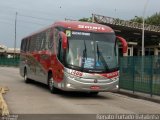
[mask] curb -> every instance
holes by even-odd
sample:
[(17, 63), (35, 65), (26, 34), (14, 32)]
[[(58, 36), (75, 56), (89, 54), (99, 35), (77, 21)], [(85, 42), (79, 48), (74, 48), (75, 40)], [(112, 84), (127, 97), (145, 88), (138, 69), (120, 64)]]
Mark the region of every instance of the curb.
[(142, 99), (154, 102), (159, 103), (160, 103), (160, 96), (154, 95), (150, 96), (152, 95), (144, 93), (139, 92), (135, 92), (128, 90), (121, 89), (116, 93), (121, 94), (131, 97), (139, 99)]

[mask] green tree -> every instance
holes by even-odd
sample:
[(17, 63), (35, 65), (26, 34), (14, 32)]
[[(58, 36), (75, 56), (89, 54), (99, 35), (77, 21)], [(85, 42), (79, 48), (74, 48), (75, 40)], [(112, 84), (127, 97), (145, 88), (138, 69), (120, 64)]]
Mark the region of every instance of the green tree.
[(142, 23), (143, 19), (142, 17), (134, 16), (136, 17), (130, 20), (133, 22), (135, 22)]
[(146, 22), (148, 24), (160, 26), (160, 12), (158, 13), (156, 13), (149, 17), (147, 17)]
[[(145, 19), (145, 23), (148, 24), (160, 26), (160, 12), (158, 13), (156, 13), (151, 16), (150, 16)], [(130, 20), (134, 22), (142, 23), (143, 19), (142, 17), (134, 16), (136, 17)]]
[(88, 22), (92, 22), (92, 18), (91, 17), (87, 18), (83, 17), (85, 18), (79, 19), (79, 21)]

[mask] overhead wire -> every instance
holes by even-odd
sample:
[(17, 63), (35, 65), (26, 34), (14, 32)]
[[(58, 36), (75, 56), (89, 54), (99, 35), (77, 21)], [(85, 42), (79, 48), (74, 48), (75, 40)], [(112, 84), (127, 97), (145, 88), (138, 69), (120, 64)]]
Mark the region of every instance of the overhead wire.
[[(1, 8), (4, 8), (5, 10), (12, 10), (10, 12), (12, 12), (13, 13), (13, 10), (15, 13), (16, 11), (19, 12), (20, 11), (32, 12), (33, 13), (33, 12), (37, 14), (38, 13), (46, 15), (47, 14), (53, 15), (53, 12), (56, 13), (56, 12), (52, 11), (52, 13), (47, 11), (47, 12), (46, 11), (38, 10), (36, 9), (36, 10), (33, 10), (33, 9), (16, 8), (16, 7), (13, 7), (13, 6), (11, 7), (11, 6), (7, 6), (5, 5), (5, 6), (1, 4), (0, 4), (0, 10)], [(5, 11), (5, 12), (9, 12), (9, 11)], [(7, 9), (6, 9), (7, 8)], [(3, 10), (3, 9), (2, 9)]]
[(47, 21), (45, 20), (49, 21), (53, 21), (53, 19), (46, 18), (42, 17), (36, 17), (28, 15), (20, 14), (17, 15), (20, 16), (27, 17), (35, 19), (43, 20)]
[[(18, 16), (28, 17), (31, 18), (45, 21), (53, 21), (53, 19), (44, 17), (36, 17), (31, 15), (21, 14), (17, 8), (11, 7), (6, 6), (5, 8), (6, 10), (6, 7), (10, 9), (11, 10), (13, 11), (9, 11), (11, 12), (8, 11), (4, 11), (4, 12), (8, 12), (9, 13), (12, 12), (12, 16), (13, 14), (14, 16), (13, 9), (15, 13), (17, 11), (18, 12)], [(51, 15), (51, 13), (50, 13), (43, 11), (33, 11), (32, 9), (32, 12), (38, 12), (42, 14), (46, 14), (44, 15), (49, 14)], [(1, 16), (3, 13), (2, 11)], [(27, 10), (27, 11), (31, 11), (29, 10)], [(22, 10), (21, 9), (21, 11), (22, 11)], [(6, 14), (5, 13), (5, 15), (6, 15)], [(53, 15), (54, 14), (52, 14), (52, 15)], [(26, 11), (26, 10), (25, 10), (25, 11)]]
[[(30, 21), (18, 19), (17, 21), (20, 22), (30, 23), (42, 26), (47, 26), (49, 24), (45, 24), (37, 22)], [(3, 18), (1, 20), (0, 18), (0, 23), (2, 20), (6, 20), (5, 22), (7, 23), (6, 21), (11, 21), (10, 22), (12, 21), (13, 23), (14, 19), (10, 19), (6, 18), (8, 19)]]
[(33, 24), (43, 26), (47, 26), (49, 24), (44, 24), (36, 22), (23, 20), (18, 20), (18, 22), (19, 22), (32, 23)]
[(15, 25), (13, 23), (7, 22), (0, 19), (0, 23), (2, 23), (10, 25)]

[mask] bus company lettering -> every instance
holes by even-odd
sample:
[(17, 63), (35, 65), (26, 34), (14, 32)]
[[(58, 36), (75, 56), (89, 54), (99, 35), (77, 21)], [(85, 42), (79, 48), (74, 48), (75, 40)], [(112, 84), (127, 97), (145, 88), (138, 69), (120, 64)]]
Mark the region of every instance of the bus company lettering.
[(105, 28), (104, 27), (100, 27), (92, 26), (78, 25), (78, 28), (86, 29), (97, 30), (103, 30), (104, 32)]
[(102, 76), (109, 78), (117, 77), (118, 75), (118, 71), (114, 72), (105, 74), (102, 74)]

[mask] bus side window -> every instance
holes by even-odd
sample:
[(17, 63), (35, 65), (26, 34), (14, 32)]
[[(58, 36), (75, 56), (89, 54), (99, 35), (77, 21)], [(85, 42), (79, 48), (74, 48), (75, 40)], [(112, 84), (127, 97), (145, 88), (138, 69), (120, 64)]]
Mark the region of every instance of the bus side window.
[(42, 32), (41, 35), (41, 50), (46, 50), (45, 45), (46, 47), (46, 36), (45, 32)]
[(49, 42), (48, 47), (51, 51), (52, 50), (54, 42), (53, 39), (53, 33), (54, 35), (53, 30), (51, 27), (48, 37), (49, 35)]
[(35, 40), (35, 36), (32, 36), (30, 39), (30, 44), (29, 51), (32, 52), (35, 50), (35, 46), (36, 42)]
[(25, 39), (23, 39), (21, 43), (21, 53), (23, 51), (24, 53), (24, 45)]
[(62, 44), (62, 39), (60, 35), (59, 37), (59, 31), (60, 30), (56, 29), (54, 31), (54, 38), (56, 45), (56, 51), (58, 59), (62, 62), (63, 62), (63, 54), (62, 46), (61, 42)]
[(63, 63), (63, 52), (62, 43), (62, 39), (63, 38), (59, 37), (59, 41), (58, 50), (58, 56), (59, 60)]
[(30, 51), (29, 50), (30, 43), (30, 39), (29, 37), (26, 41), (26, 52)]
[(58, 44), (59, 46), (58, 33), (59, 33), (58, 29), (55, 28), (54, 31), (54, 36), (55, 46), (56, 50), (55, 48), (56, 52), (55, 50), (56, 54), (58, 54)]
[(25, 53), (26, 49), (26, 39), (24, 39), (22, 45), (23, 43), (22, 48), (22, 49)]
[(45, 45), (45, 49), (48, 50), (49, 50), (50, 38), (50, 29), (48, 29), (45, 33), (45, 40), (46, 38)]
[(36, 43), (37, 41), (36, 46), (37, 51), (41, 50), (41, 43), (42, 39), (41, 38), (41, 34), (38, 34), (37, 36)]
[(38, 42), (39, 44), (38, 39), (38, 35), (35, 35), (35, 46), (34, 51), (38, 51), (38, 44), (39, 46)]

